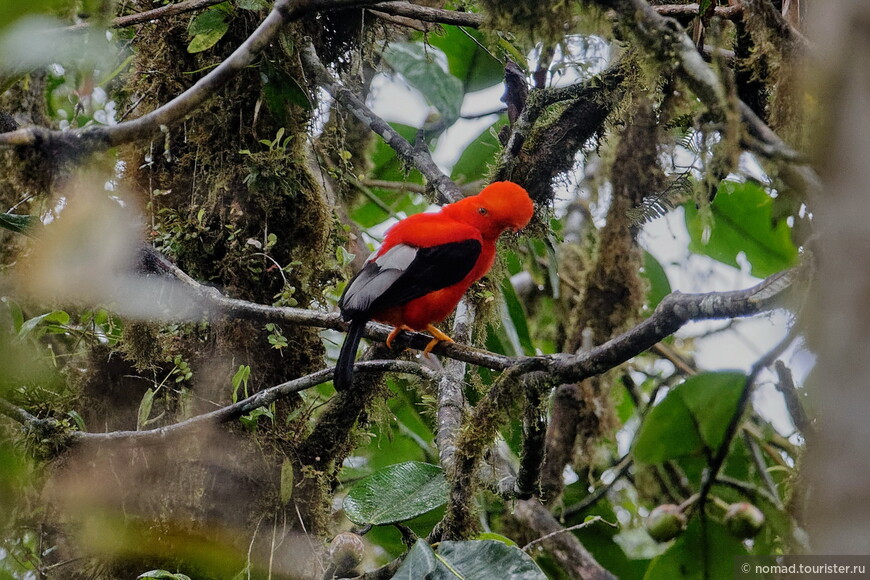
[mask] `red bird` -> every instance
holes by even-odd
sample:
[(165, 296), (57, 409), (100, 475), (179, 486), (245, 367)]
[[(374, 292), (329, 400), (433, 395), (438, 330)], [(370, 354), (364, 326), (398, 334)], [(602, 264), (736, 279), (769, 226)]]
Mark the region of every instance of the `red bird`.
[(454, 309), (468, 288), (490, 270), (495, 258), (497, 238), (506, 230), (519, 230), (527, 225), (535, 210), (527, 191), (515, 183), (505, 181), (491, 184), (478, 194), (445, 206), (439, 212), (412, 215), (398, 222), (388, 230), (383, 243), (368, 259), (363, 267), (347, 286), (338, 304), (344, 320), (350, 322), (348, 333), (339, 355), (334, 377), (334, 385), (337, 390), (345, 390), (351, 386), (356, 352), (366, 324), (371, 319), (396, 326), (386, 341), (388, 348), (401, 330), (428, 330), (434, 337), (423, 350), (426, 355), (441, 341), (454, 342), (432, 324), (444, 320)]

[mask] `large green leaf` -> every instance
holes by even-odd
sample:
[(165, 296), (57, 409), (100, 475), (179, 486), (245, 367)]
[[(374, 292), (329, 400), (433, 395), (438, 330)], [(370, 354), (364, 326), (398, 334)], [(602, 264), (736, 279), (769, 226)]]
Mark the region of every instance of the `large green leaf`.
[(474, 41), (472, 37), (482, 44), (485, 40), (483, 34), (476, 30), (461, 30), (457, 27), (451, 26), (445, 26), (443, 35), (429, 35), (428, 40), (430, 45), (438, 48), (443, 51), (447, 58), (449, 72), (463, 83), (465, 92), (477, 91), (497, 84), (502, 81), (504, 74), (503, 64), (492, 56)]
[(470, 182), (484, 177), (487, 173), (490, 165), (494, 165), (497, 157), (501, 150), (501, 146), (497, 138), (498, 131), (508, 122), (506, 116), (502, 116), (499, 120), (485, 130), (467, 146), (453, 168), (451, 174), (451, 178), (459, 182)]
[(700, 518), (694, 518), (685, 531), (667, 551), (652, 560), (645, 576), (645, 580), (732, 580), (734, 576), (734, 557), (747, 553), (741, 542), (729, 535), (720, 524), (709, 519), (702, 523)]
[(423, 578), (430, 580), (502, 580), (506, 578), (513, 580), (545, 580), (546, 576), (530, 557), (518, 548), (495, 540), (449, 541), (441, 542), (436, 553), (422, 540), (418, 540), (392, 579), (397, 580), (416, 580)]
[(306, 110), (311, 110), (312, 106), (305, 91), (300, 86), (297, 81), (282, 68), (266, 60), (261, 67), (264, 78), (263, 92), (264, 100), (269, 110), (281, 124), (285, 125), (289, 122), (287, 104), (292, 103)]
[(367, 524), (380, 525), (405, 521), (427, 512), (445, 503), (447, 498), (448, 487), (440, 467), (416, 461), (409, 461), (385, 468), (360, 481), (351, 488), (344, 500), (343, 506), (348, 518), (355, 523), (362, 525)]
[(187, 32), (192, 38), (187, 48), (189, 53), (196, 53), (204, 51), (215, 45), (226, 33), (229, 27), (228, 20), (231, 13), (231, 7), (228, 2), (222, 2), (202, 12), (192, 19)]
[(722, 181), (711, 207), (713, 222), (705, 233), (705, 221), (691, 202), (684, 205), (686, 223), (691, 239), (689, 248), (694, 253), (706, 255), (716, 260), (732, 266), (738, 267), (737, 257), (742, 251), (751, 266), (750, 274), (759, 277), (765, 277), (795, 265), (799, 254), (791, 238), (791, 229), (783, 219), (774, 224), (772, 217), (773, 199), (755, 182)]
[(635, 459), (648, 463), (657, 463), (699, 453), (705, 449), (715, 449), (722, 443), (729, 423), (736, 410), (745, 382), (745, 375), (737, 372), (713, 372), (699, 374), (691, 377), (668, 393), (664, 400), (653, 408), (644, 421), (635, 441), (633, 451)]
[(58, 3), (56, 0), (29, 0), (25, 2), (21, 0), (0, 0), (0, 30), (24, 16), (40, 14), (50, 14)]
[(389, 45), (383, 52), (383, 58), (392, 69), (403, 76), (410, 85), (422, 93), (430, 105), (434, 106), (442, 115), (447, 125), (451, 125), (459, 116), (464, 94), (462, 82), (443, 68), (437, 57), (441, 51), (418, 42), (396, 42)]
[(644, 251), (644, 263), (642, 275), (647, 279), (650, 285), (649, 291), (647, 295), (647, 305), (650, 310), (654, 310), (664, 297), (671, 293), (671, 287), (666, 272), (659, 262), (648, 252)]
[[(382, 206), (386, 206), (394, 212), (403, 212), (410, 215), (424, 210), (428, 205), (427, 201), (418, 202), (419, 197), (402, 190), (373, 187), (369, 189), (378, 201), (366, 200), (352, 211), (352, 217), (361, 227), (367, 228), (381, 223), (390, 217), (390, 213), (384, 210)], [(417, 171), (408, 169), (396, 155), (395, 151), (382, 140), (377, 139), (372, 157), (373, 169), (371, 173), (372, 179), (398, 183), (423, 184), (422, 175)], [(413, 143), (418, 129), (406, 125), (391, 123), (392, 128), (408, 141)]]
[(535, 349), (530, 335), (528, 323), (525, 311), (509, 279), (505, 278), (502, 284), (502, 290), (508, 317), (503, 320), (504, 327), (508, 334), (508, 337), (514, 345), (515, 356), (527, 355), (531, 356), (535, 354)]

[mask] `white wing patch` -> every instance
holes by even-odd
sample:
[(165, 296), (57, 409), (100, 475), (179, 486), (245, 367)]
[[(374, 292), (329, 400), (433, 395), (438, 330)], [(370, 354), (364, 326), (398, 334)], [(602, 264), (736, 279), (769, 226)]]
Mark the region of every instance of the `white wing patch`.
[(406, 270), (416, 257), (419, 248), (403, 244), (398, 244), (379, 257), (374, 260), (377, 265), (382, 269), (394, 269), (403, 271)]
[(406, 270), (416, 257), (418, 248), (400, 243), (389, 250), (381, 256), (374, 259), (370, 257), (359, 276), (355, 278), (345, 293), (342, 308), (351, 311), (366, 311), (376, 299), (385, 293)]

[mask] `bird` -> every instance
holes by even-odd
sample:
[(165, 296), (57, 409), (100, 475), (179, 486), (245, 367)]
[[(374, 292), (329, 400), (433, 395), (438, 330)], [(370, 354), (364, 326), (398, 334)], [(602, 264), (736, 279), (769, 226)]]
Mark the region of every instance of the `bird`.
[(534, 205), (527, 191), (518, 184), (508, 181), (491, 183), (479, 193), (444, 206), (437, 212), (415, 214), (400, 220), (388, 230), (382, 243), (367, 259), (363, 266), (347, 285), (338, 303), (342, 319), (349, 323), (347, 335), (340, 351), (335, 370), (333, 384), (337, 391), (347, 390), (352, 384), (355, 356), (367, 321), (374, 320), (392, 325), (394, 329), (385, 341), (388, 348), (392, 348), (392, 342), (402, 330), (428, 331), (433, 337), (422, 352), (426, 355), (441, 341), (454, 342), (451, 338), (434, 326), (449, 316), (470, 286), (489, 271), (495, 261), (497, 240), (505, 230), (519, 231), (528, 224), (534, 213)]

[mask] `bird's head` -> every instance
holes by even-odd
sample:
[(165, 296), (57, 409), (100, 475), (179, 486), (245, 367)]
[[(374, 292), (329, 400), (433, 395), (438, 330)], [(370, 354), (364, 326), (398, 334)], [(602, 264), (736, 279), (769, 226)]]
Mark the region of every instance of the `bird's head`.
[(466, 198), (444, 208), (456, 218), (479, 229), (484, 238), (494, 239), (506, 230), (520, 230), (528, 224), (534, 214), (534, 205), (526, 190), (513, 182), (503, 181), (490, 184), (477, 195)]

